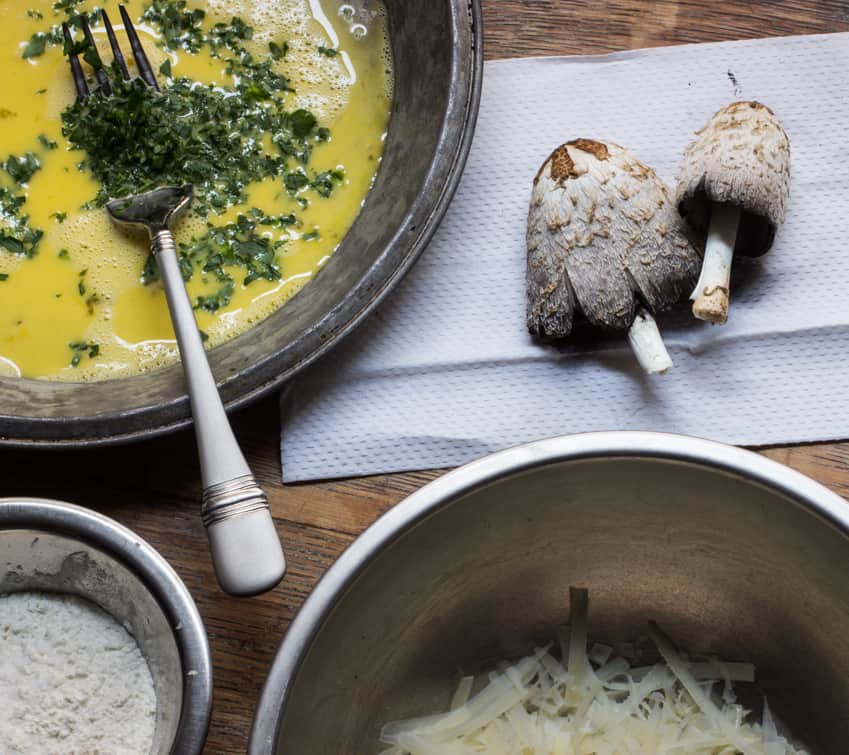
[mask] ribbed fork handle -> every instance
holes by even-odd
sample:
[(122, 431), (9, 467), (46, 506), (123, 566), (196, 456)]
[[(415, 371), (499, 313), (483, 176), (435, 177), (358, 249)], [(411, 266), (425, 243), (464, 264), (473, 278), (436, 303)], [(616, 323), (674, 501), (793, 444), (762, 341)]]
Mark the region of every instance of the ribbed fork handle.
[(175, 244), (170, 231), (162, 229), (153, 235), (151, 247), (162, 277), (188, 388), (200, 460), (203, 489), (202, 517), (208, 533), (216, 575), (221, 586), (229, 594), (243, 596), (254, 595), (272, 588), (282, 577), (285, 570), (285, 559), (269, 510), (267, 497), (254, 478), (234, 435), (220, 398), (207, 358), (179, 266)]

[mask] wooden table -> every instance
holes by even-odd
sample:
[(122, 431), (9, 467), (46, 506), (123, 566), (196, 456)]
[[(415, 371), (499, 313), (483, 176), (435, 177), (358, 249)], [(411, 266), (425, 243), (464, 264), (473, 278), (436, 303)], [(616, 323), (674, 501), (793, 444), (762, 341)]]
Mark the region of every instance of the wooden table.
[[(272, 396), (235, 417), (235, 428), (252, 465), (269, 493), (276, 521), (286, 543), (289, 571), (282, 585), (267, 595), (247, 601), (228, 598), (217, 588), (208, 557), (206, 539), (198, 516), (199, 484), (193, 436), (188, 432), (136, 446), (85, 453), (3, 453), (0, 459), (2, 494), (56, 497), (77, 502), (114, 517), (146, 538), (173, 564), (193, 594), (209, 631), (215, 673), (215, 704), (206, 753), (244, 753), (255, 703), (277, 646), (301, 603), (328, 566), (367, 525), (414, 490), (438, 476), (439, 472), (401, 474), (283, 488), (278, 455), (279, 430), (276, 399)], [(849, 31), (849, 5), (843, 0), (748, 0), (707, 2), (699, 0), (484, 0), (486, 58), (552, 54), (600, 53), (639, 47), (799, 33)], [(849, 498), (849, 443), (771, 449), (764, 453), (813, 477), (844, 496)]]

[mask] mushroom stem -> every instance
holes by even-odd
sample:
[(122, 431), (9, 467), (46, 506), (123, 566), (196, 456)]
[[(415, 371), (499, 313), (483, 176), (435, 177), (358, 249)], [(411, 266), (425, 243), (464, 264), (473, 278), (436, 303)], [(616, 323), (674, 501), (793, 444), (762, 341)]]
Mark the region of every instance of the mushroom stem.
[(716, 324), (724, 324), (728, 316), (731, 265), (740, 217), (740, 208), (732, 204), (713, 204), (711, 211), (711, 217), (703, 262), (700, 277), (691, 297), (694, 303), (692, 310), (695, 317)]
[(628, 339), (632, 349), (640, 365), (649, 374), (664, 373), (674, 365), (666, 349), (655, 320), (649, 312), (642, 307), (637, 310), (636, 316), (628, 332)]

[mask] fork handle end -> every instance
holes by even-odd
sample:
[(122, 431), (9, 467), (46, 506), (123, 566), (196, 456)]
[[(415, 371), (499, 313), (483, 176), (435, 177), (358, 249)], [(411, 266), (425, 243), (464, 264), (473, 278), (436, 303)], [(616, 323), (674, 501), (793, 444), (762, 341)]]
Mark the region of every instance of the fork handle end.
[(208, 488), (204, 493), (204, 518), (216, 577), (223, 590), (232, 596), (249, 597), (268, 591), (278, 584), (285, 573), (286, 563), (282, 548), (268, 505), (266, 496), (252, 478), (239, 481), (239, 490), (225, 490), (227, 484)]

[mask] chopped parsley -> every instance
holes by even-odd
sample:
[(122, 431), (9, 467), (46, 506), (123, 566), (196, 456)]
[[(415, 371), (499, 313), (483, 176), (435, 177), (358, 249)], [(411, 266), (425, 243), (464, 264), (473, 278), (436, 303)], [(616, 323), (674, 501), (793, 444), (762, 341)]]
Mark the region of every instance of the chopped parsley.
[[(280, 279), (281, 273), (277, 263), (277, 253), (285, 242), (272, 240), (256, 232), (257, 225), (287, 225), (295, 222), (293, 216), (264, 217), (253, 218), (240, 214), (235, 222), (219, 227), (209, 226), (205, 234), (179, 246), (178, 253), (181, 271), (187, 281), (197, 271), (211, 279), (218, 286), (214, 292), (197, 297), (194, 308), (212, 312), (229, 305), (237, 283), (246, 286), (258, 279), (275, 281)], [(146, 285), (160, 279), (154, 258), (151, 254), (142, 273), (142, 282)], [(235, 269), (242, 269), (244, 276), (241, 281), (236, 281), (233, 276)]]
[(67, 217), (67, 213), (62, 211), (56, 211), (49, 216), (53, 218), (57, 221), (56, 222), (60, 224), (64, 222)]
[(0, 187), (0, 248), (12, 253), (34, 257), (43, 234), (42, 230), (30, 228), (28, 215), (23, 212), (23, 207), (26, 201), (25, 197), (12, 191), (6, 187)]
[(0, 282), (2, 282), (8, 280), (9, 276), (7, 273), (0, 273)]
[(187, 9), (187, 4), (185, 0), (153, 0), (142, 16), (143, 21), (154, 24), (158, 26), (166, 47), (172, 50), (182, 49), (194, 54), (199, 51), (204, 41), (204, 34), (202, 26), (205, 17), (205, 13), (201, 8)]
[(302, 139), (307, 137), (317, 125), (316, 117), (306, 109), (299, 109), (289, 114), (287, 123), (295, 137)]
[(24, 155), (19, 157), (13, 155), (8, 158), (0, 165), (9, 175), (15, 183), (22, 184), (26, 184), (41, 167), (41, 163), (37, 156), (32, 152), (28, 152)]
[(44, 54), (48, 41), (48, 35), (42, 32), (39, 32), (32, 35), (32, 36), (25, 46), (21, 54), (24, 59), (28, 59), (38, 57)]
[[(88, 153), (83, 163), (102, 185), (93, 203), (99, 207), (110, 198), (141, 192), (156, 185), (192, 183), (195, 188), (194, 210), (202, 215), (246, 201), (245, 188), (250, 183), (286, 173), (290, 160), (306, 165), (314, 142), (315, 118), (308, 110), (285, 111), (281, 95), (289, 90), (286, 78), (267, 72), (262, 64), (255, 64), (261, 78), (248, 75), (239, 80), (235, 91), (225, 93), (218, 87), (199, 85), (185, 78), (177, 79), (160, 94), (145, 85), (140, 79), (113, 83), (113, 96), (108, 98), (96, 91), (85, 100), (77, 101), (63, 113), (63, 132), (73, 147)], [(274, 134), (270, 151), (264, 146), (266, 133)]]
[(318, 52), (323, 55), (327, 57), (335, 57), (340, 53), (337, 49), (325, 47), (326, 46), (318, 46)]
[(220, 287), (213, 294), (197, 296), (194, 308), (213, 313), (227, 306), (231, 301), (235, 285), (232, 279), (221, 281)]
[(324, 171), (317, 174), (314, 179), (310, 182), (310, 186), (321, 196), (326, 198), (330, 196), (335, 186), (344, 182), (345, 176), (344, 171), (340, 169)]
[(253, 28), (248, 25), (241, 19), (233, 16), (229, 24), (221, 23), (216, 23), (205, 36), (205, 42), (210, 48), (213, 55), (217, 57), (222, 49), (237, 53), (244, 53), (244, 47), (241, 43), (253, 39)]
[(291, 193), (295, 193), (309, 184), (309, 179), (305, 172), (301, 168), (287, 173), (284, 179), (284, 184), (287, 190)]
[(100, 298), (98, 294), (93, 293), (86, 298), (85, 302), (89, 315), (93, 315), (95, 308), (100, 302)]
[(67, 344), (72, 353), (70, 362), (70, 366), (74, 367), (78, 367), (83, 357), (86, 356), (90, 359), (96, 358), (100, 353), (100, 346), (96, 342), (79, 341)]
[(63, 12), (67, 14), (73, 14), (76, 10), (78, 6), (82, 4), (85, 0), (55, 0), (52, 6), (55, 14)]
[(344, 183), (344, 171), (340, 169), (329, 170), (316, 173), (312, 180), (301, 167), (287, 173), (284, 178), (284, 185), (292, 196), (308, 186), (325, 199), (331, 195), (335, 186)]
[(270, 54), (274, 60), (281, 60), (287, 55), (289, 48), (289, 44), (285, 40), (281, 45), (271, 40), (268, 44)]
[(64, 248), (61, 248), (57, 254), (57, 258), (67, 260), (70, 256), (68, 250)]
[(48, 150), (54, 150), (58, 148), (58, 143), (55, 141), (50, 139), (43, 134), (38, 135), (38, 140), (42, 147)]

